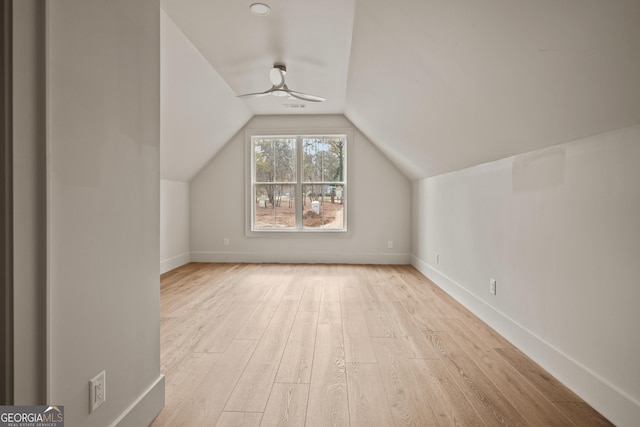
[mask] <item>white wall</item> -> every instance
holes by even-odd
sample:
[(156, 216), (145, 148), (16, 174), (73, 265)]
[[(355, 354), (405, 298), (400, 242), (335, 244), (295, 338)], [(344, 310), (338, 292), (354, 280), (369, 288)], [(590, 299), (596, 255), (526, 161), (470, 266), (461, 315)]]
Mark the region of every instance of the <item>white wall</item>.
[[(640, 417), (640, 340), (637, 328), (640, 323), (640, 154), (640, 125), (415, 182), (413, 188), (414, 265), (467, 306), (617, 425), (636, 426)], [(497, 296), (489, 294), (489, 278), (497, 279)]]
[[(245, 129), (298, 129), (316, 131), (329, 131), (354, 127), (344, 116), (256, 116), (239, 132), (230, 141), (194, 179), (191, 183), (191, 261), (273, 262), (332, 262), (355, 263), (408, 263), (410, 259), (410, 218), (411, 184), (356, 128), (351, 143), (348, 177), (349, 193), (348, 209), (351, 213), (350, 236), (335, 236), (247, 237), (245, 227)], [(394, 240), (394, 249), (387, 249), (387, 240)], [(223, 238), (229, 238), (230, 246), (223, 246)]]
[(238, 97), (212, 66), (165, 12), (161, 9), (161, 145), (161, 178), (186, 182), (191, 180), (196, 174), (252, 115), (245, 101)]
[(41, 45), (44, 35), (41, 21), (44, 15), (44, 5), (37, 0), (13, 1), (13, 83), (13, 184), (13, 282), (14, 356), (13, 361), (14, 375), (13, 388), (15, 405), (44, 404), (46, 399), (46, 363), (45, 302), (43, 296), (45, 292), (46, 242), (45, 219), (46, 189), (44, 168), (45, 162), (45, 113), (43, 108), (45, 88), (43, 67), (44, 61), (44, 50)]
[[(65, 406), (65, 421), (68, 426), (147, 425), (164, 404), (164, 377), (160, 374), (159, 347), (159, 69), (159, 0), (115, 0), (109, 1), (57, 0), (47, 3), (49, 165), (48, 214), (49, 245), (48, 249), (49, 323), (49, 403)], [(89, 379), (106, 369), (106, 403), (89, 415)]]
[(167, 180), (160, 180), (160, 272), (161, 274), (189, 262), (190, 258), (189, 235), (189, 183)]

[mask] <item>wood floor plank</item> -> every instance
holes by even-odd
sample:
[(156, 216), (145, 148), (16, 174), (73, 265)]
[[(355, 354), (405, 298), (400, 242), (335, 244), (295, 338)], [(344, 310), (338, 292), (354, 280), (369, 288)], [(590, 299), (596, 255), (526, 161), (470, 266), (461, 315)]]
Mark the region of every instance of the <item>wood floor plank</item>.
[(223, 352), (237, 334), (239, 330), (256, 308), (258, 304), (235, 300), (229, 304), (228, 311), (214, 324), (209, 326), (208, 331), (202, 335), (195, 347), (193, 351), (200, 352)]
[[(238, 274), (236, 279), (221, 290), (222, 295), (226, 297), (233, 298), (234, 301), (252, 302), (259, 302), (263, 300), (273, 285), (273, 284), (278, 282), (272, 279), (270, 280), (265, 280), (261, 275), (254, 272), (244, 274)], [(271, 278), (271, 274), (267, 277)]]
[(411, 266), (236, 264), (190, 263), (162, 276), (161, 291), (161, 368), (166, 377), (166, 406), (151, 426), (252, 425), (421, 425), (565, 425), (567, 419), (577, 426), (612, 425), (604, 418)]
[(431, 286), (424, 286), (427, 285), (433, 285), (433, 283), (423, 276), (419, 271), (414, 268), (406, 266), (394, 266), (397, 272), (399, 280), (402, 280), (411, 290), (414, 296), (414, 299), (422, 299), (431, 297), (433, 294), (431, 290)]
[(432, 411), (428, 402), (424, 400), (421, 389), (417, 383), (399, 338), (373, 338), (373, 342), (383, 382), (394, 420), (395, 426), (437, 426), (438, 422)]
[(193, 305), (193, 309), (204, 311), (215, 312), (222, 302), (232, 299), (226, 295), (224, 291), (225, 289), (225, 285), (216, 284), (208, 288), (204, 288), (197, 290), (197, 292), (189, 296), (181, 295), (180, 298), (193, 298), (197, 301)]
[(444, 318), (452, 317), (456, 318), (464, 315), (469, 311), (465, 308), (449, 295), (430, 281), (427, 278), (427, 283), (431, 284), (428, 288), (427, 299), (435, 311), (439, 313), (439, 317), (446, 317)]
[(357, 278), (353, 276), (350, 276), (345, 279), (340, 288), (340, 301), (342, 305), (343, 310), (349, 309), (354, 310), (363, 310), (361, 303), (362, 299), (361, 295), (357, 286)]
[(185, 278), (189, 279), (194, 276), (197, 264), (195, 263), (187, 263), (178, 268), (169, 271), (164, 273), (160, 275), (161, 283), (161, 290), (173, 286), (176, 281), (181, 280)]
[(614, 424), (612, 423), (596, 411), (590, 406), (584, 402), (577, 402), (561, 401), (556, 403), (562, 412), (574, 422), (576, 426), (580, 427), (587, 426), (614, 426)]
[(404, 308), (416, 324), (422, 331), (431, 329), (432, 326), (435, 319), (441, 319), (446, 318), (438, 311), (433, 309), (433, 307), (428, 299), (421, 298), (417, 298), (401, 302)]
[(260, 339), (282, 299), (286, 289), (286, 285), (275, 281), (270, 281), (268, 285), (269, 289), (263, 299), (258, 303), (256, 308), (242, 326), (235, 336), (236, 339)]
[(304, 274), (309, 275), (306, 280), (306, 285), (301, 298), (299, 309), (299, 311), (306, 311), (317, 312), (320, 310), (320, 306), (322, 291), (322, 278), (318, 276), (318, 269), (313, 267), (304, 269)]
[(318, 312), (298, 311), (295, 318), (277, 373), (275, 381), (285, 383), (309, 383), (311, 379), (311, 373), (318, 321)]
[(283, 299), (300, 301), (305, 290), (308, 277), (304, 275), (305, 267), (298, 265), (294, 265), (284, 274), (282, 279), (287, 285), (286, 289), (283, 296)]
[(430, 336), (435, 348), (441, 353), (441, 359), (449, 372), (482, 419), (486, 425), (523, 426), (529, 425), (522, 416), (473, 361), (459, 346), (447, 332), (438, 332)]
[[(226, 278), (232, 275), (232, 268), (207, 268), (197, 267), (194, 263), (192, 267), (188, 268), (189, 274), (181, 276), (178, 280), (170, 282), (171, 286), (164, 285), (163, 297), (161, 301), (161, 312), (163, 316), (173, 317), (180, 316), (183, 311), (192, 308), (198, 308), (197, 305), (201, 304), (202, 300), (213, 294), (215, 295), (217, 290), (224, 286)], [(211, 286), (204, 286), (207, 284), (213, 282)], [(217, 282), (218, 278), (223, 278)]]
[(470, 313), (466, 313), (465, 315), (458, 317), (459, 321), (465, 323), (465, 329), (469, 330), (474, 336), (481, 338), (486, 345), (492, 348), (513, 348), (513, 345), (488, 326), (488, 325), (478, 318)]
[(305, 423), (309, 389), (309, 384), (297, 384), (275, 383), (271, 392), (264, 414), (261, 425), (266, 427), (277, 426), (304, 426)]
[(408, 358), (425, 358), (436, 359), (440, 357), (421, 329), (417, 325), (406, 310), (401, 302), (397, 301), (389, 303), (389, 309), (388, 313), (391, 318), (396, 330), (396, 335), (402, 343)]
[(363, 311), (370, 337), (389, 338), (395, 337), (395, 329), (387, 312), (380, 310), (376, 311), (368, 310)]
[(170, 371), (166, 383), (166, 390), (165, 397), (170, 400), (184, 400), (186, 396), (177, 391), (183, 389), (191, 390), (195, 389), (203, 379), (203, 378), (213, 367), (220, 357), (220, 353), (191, 353), (185, 361)]
[(340, 289), (339, 278), (333, 278), (333, 280), (329, 277), (325, 275), (323, 282), (322, 292), (321, 297), (321, 302), (340, 302)]
[(208, 317), (209, 313), (199, 310), (192, 309), (185, 312), (180, 317), (161, 317), (161, 331), (163, 342), (169, 342), (178, 337), (190, 332), (189, 329), (194, 328), (198, 328), (202, 321), (202, 317)]
[(508, 362), (524, 377), (551, 401), (584, 402), (579, 397), (529, 358), (516, 348), (498, 348), (494, 350)]
[(221, 354), (216, 362), (199, 384), (192, 392), (190, 397), (184, 401), (173, 417), (168, 417), (173, 420), (179, 420), (179, 422), (166, 424), (157, 418), (152, 427), (181, 425), (190, 426), (213, 425), (222, 412), (226, 401), (233, 390), (241, 374), (256, 346), (257, 342), (250, 340), (236, 340), (231, 343), (225, 352)]
[(324, 426), (328, 425), (339, 426), (349, 426), (349, 418), (345, 360), (344, 355), (342, 329), (341, 325), (327, 324), (318, 324), (317, 336), (307, 410), (306, 426)]
[(473, 336), (473, 332), (463, 329), (466, 325), (458, 319), (449, 319), (447, 323), (449, 329), (449, 333), (463, 350), (472, 357), (476, 364), (492, 381), (520, 414), (532, 425), (559, 426), (573, 426), (572, 422), (552, 403), (547, 399), (509, 364), (483, 342), (483, 337)]
[[(384, 310), (385, 304), (388, 305), (388, 303), (400, 301), (393, 289), (393, 282), (391, 278), (387, 277), (382, 277), (372, 288), (381, 304)], [(374, 268), (374, 272), (379, 276), (382, 276), (378, 269), (379, 268)]]
[(246, 367), (225, 407), (225, 411), (236, 412), (263, 412), (265, 407), (292, 327), (299, 302), (291, 300), (282, 300), (280, 304), (258, 344), (255, 351)]
[(350, 421), (352, 426), (379, 426), (383, 427), (395, 425), (390, 409), (390, 405), (386, 395), (382, 378), (377, 364), (347, 363), (347, 378), (349, 402), (349, 409)]
[(423, 318), (418, 321), (420, 324), (420, 328), (427, 337), (436, 332), (446, 332), (447, 330), (446, 324), (447, 318), (438, 318), (431, 317), (427, 318)]
[(166, 374), (165, 395), (165, 407), (156, 419), (157, 425), (171, 425), (176, 424), (175, 418), (178, 411), (186, 401), (192, 397), (193, 390), (197, 388), (207, 374), (215, 364), (220, 356), (218, 353), (191, 353), (184, 362), (178, 365)]
[(222, 296), (220, 291), (224, 288), (225, 284), (228, 279), (224, 278), (224, 274), (221, 272), (216, 275), (206, 276), (213, 278), (219, 277), (221, 281), (215, 281), (210, 285), (203, 284), (209, 282), (209, 279), (203, 283), (197, 283), (192, 277), (188, 277), (170, 287), (164, 288), (160, 309), (162, 317), (181, 317), (185, 311), (192, 309), (200, 309), (203, 304), (211, 299), (216, 299)]
[(323, 301), (320, 303), (319, 320), (319, 324), (328, 324), (341, 325), (342, 323), (341, 307), (340, 302), (328, 301)]
[(343, 309), (342, 313), (345, 356), (346, 362), (371, 363), (376, 363), (377, 361), (369, 333), (364, 313), (361, 309)]
[(438, 301), (437, 297), (432, 296), (428, 297), (419, 299), (419, 303), (422, 308), (416, 312), (420, 313), (422, 319), (427, 318), (431, 318), (433, 317), (438, 318), (457, 317), (460, 315), (456, 312), (453, 312), (444, 308)]
[(234, 412), (223, 412), (218, 419), (217, 423), (214, 425), (217, 427), (256, 427), (260, 426), (261, 421), (263, 413)]
[[(162, 332), (167, 338), (173, 336), (179, 336), (196, 332), (204, 332), (201, 327), (204, 318), (209, 318), (212, 316), (210, 311), (193, 308), (193, 309), (186, 310), (178, 317), (163, 317), (169, 322), (163, 322), (162, 326)], [(228, 298), (220, 298), (217, 303), (218, 304), (212, 306), (212, 310), (224, 317), (224, 306), (232, 303), (232, 300)]]
[(359, 270), (359, 285), (358, 289), (361, 295), (361, 302), (364, 310), (378, 312), (384, 310), (381, 303), (374, 288), (373, 279), (372, 280), (370, 269), (362, 266)]
[(218, 274), (214, 276), (209, 276), (195, 289), (196, 293), (195, 296), (198, 301), (194, 308), (201, 310), (215, 310), (210, 306), (217, 303), (217, 299), (222, 298), (237, 298), (238, 294), (230, 291), (236, 289), (239, 285), (248, 281), (256, 269), (250, 266), (237, 266), (232, 269), (226, 269), (222, 264), (216, 265), (216, 273), (222, 272), (222, 274)]
[(453, 379), (445, 367), (441, 360), (425, 359), (412, 359), (410, 362), (422, 391), (425, 398), (430, 404), (437, 419), (440, 425), (467, 426), (484, 426), (485, 424)]
[(391, 288), (396, 296), (395, 301), (405, 301), (415, 299), (418, 297), (412, 288), (403, 278), (400, 269), (396, 266), (390, 266), (389, 269), (390, 275), (390, 280), (395, 285)]
[(163, 372), (169, 371), (191, 354), (200, 343), (202, 337), (206, 335), (209, 331), (204, 325), (209, 318), (209, 313), (199, 310), (189, 310), (185, 315), (168, 327), (161, 339), (161, 343), (163, 350), (161, 356), (161, 368)]

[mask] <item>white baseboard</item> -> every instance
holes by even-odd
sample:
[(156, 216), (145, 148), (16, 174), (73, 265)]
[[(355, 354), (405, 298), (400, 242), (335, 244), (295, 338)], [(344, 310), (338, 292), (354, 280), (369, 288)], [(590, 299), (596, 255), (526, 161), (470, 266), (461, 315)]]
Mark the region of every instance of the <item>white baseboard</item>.
[(187, 252), (182, 254), (160, 262), (160, 275), (171, 270), (178, 267), (190, 262), (190, 254), (191, 253)]
[(131, 427), (148, 426), (160, 412), (163, 408), (165, 403), (165, 377), (161, 374), (152, 385), (143, 392), (112, 425), (119, 427)]
[(412, 265), (433, 282), (463, 305), (508, 340), (539, 365), (550, 373), (617, 426), (637, 426), (640, 420), (640, 403), (626, 393), (595, 373), (575, 359), (564, 353), (490, 305), (450, 278), (417, 257), (412, 256)]
[(350, 264), (383, 264), (406, 265), (410, 263), (412, 257), (408, 254), (385, 254), (363, 253), (359, 254), (347, 253), (310, 253), (306, 252), (296, 253), (241, 252), (192, 252), (190, 258), (192, 262), (228, 262), (251, 263), (314, 263), (325, 264), (329, 263)]

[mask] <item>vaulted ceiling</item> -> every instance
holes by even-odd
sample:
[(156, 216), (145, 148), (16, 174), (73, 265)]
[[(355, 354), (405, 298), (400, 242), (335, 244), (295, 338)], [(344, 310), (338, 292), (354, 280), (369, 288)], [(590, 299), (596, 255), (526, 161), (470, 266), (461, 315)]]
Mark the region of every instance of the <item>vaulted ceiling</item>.
[[(254, 16), (249, 10), (250, 1), (194, 0), (162, 0), (162, 178), (189, 181), (254, 114), (344, 114), (412, 180), (427, 177), (603, 132), (640, 123), (640, 3), (636, 0), (540, 0), (531, 2), (507, 0), (321, 0), (267, 0), (272, 12), (267, 16)], [(269, 70), (276, 61), (287, 64), (286, 82), (291, 89), (328, 98), (320, 104), (270, 96), (254, 99), (236, 98), (240, 94), (269, 89)]]

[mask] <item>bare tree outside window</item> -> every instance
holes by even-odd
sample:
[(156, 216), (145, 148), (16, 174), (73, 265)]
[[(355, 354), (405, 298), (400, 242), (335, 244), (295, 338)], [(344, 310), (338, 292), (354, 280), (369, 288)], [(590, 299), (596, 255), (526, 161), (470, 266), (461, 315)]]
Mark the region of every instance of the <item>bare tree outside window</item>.
[(256, 229), (295, 229), (295, 196), (296, 170), (296, 138), (259, 138), (253, 142), (255, 177), (255, 215), (254, 224)]

